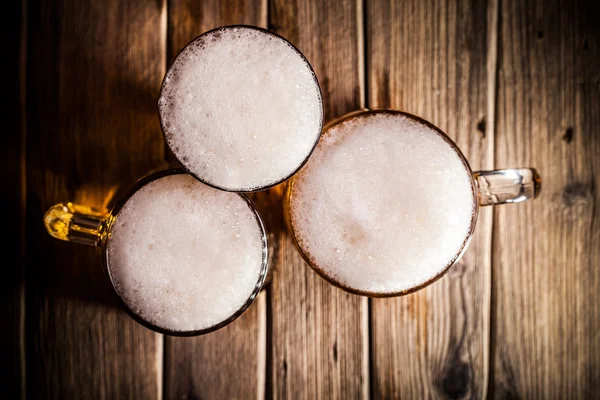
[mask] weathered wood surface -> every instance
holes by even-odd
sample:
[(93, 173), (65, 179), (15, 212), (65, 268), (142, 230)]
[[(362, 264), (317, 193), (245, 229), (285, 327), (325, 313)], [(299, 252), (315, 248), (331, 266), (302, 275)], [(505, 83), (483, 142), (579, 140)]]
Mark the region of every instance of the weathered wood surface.
[[(308, 267), (293, 245), (288, 235), (282, 235), (280, 241), (270, 291), (271, 360), (269, 373), (273, 398), (314, 399), (318, 398), (331, 399), (336, 398), (349, 399), (362, 398), (368, 396), (368, 353), (367, 304), (366, 299), (348, 294), (328, 284)], [(363, 107), (363, 76), (362, 3), (355, 1), (339, 1), (323, 2), (300, 0), (273, 0), (270, 4), (269, 28), (287, 38), (303, 52), (315, 70), (322, 89), (326, 120)], [(280, 229), (284, 230), (280, 202), (277, 214)]]
[(26, 291), (27, 397), (66, 399), (124, 398), (147, 399), (159, 398), (161, 393), (162, 337), (146, 329), (134, 321), (119, 307), (97, 249), (56, 241), (43, 230), (42, 217), (46, 209), (57, 202), (70, 201), (102, 207), (115, 184), (130, 184), (164, 159), (164, 146), (158, 123), (156, 101), (165, 66), (166, 2), (162, 1), (93, 2), (72, 0), (63, 2), (41, 1), (28, 3), (27, 106), (27, 174)]
[(2, 15), (2, 24), (5, 34), (5, 77), (11, 77), (4, 82), (5, 94), (9, 100), (4, 102), (3, 113), (7, 135), (1, 149), (1, 166), (3, 185), (2, 198), (3, 226), (8, 227), (7, 232), (3, 237), (3, 255), (5, 259), (4, 272), (0, 285), (0, 318), (3, 328), (2, 339), (0, 347), (0, 358), (4, 364), (0, 371), (0, 386), (6, 398), (17, 399), (22, 398), (24, 379), (24, 345), (23, 341), (24, 315), (24, 265), (23, 261), (25, 228), (24, 209), (25, 196), (24, 187), (24, 166), (25, 154), (24, 150), (25, 110), (25, 78), (24, 73), (26, 29), (24, 14), (25, 9), (20, 2), (10, 2), (4, 9)]
[[(263, 398), (265, 389), (266, 339), (266, 294), (264, 290), (251, 307), (238, 319), (223, 329), (204, 336), (192, 338), (165, 338), (165, 399), (240, 399)], [(173, 60), (179, 51), (191, 40), (202, 33), (214, 28), (225, 25), (244, 24), (267, 27), (267, 1), (233, 0), (174, 0), (169, 3), (169, 31), (167, 45), (169, 63)]]
[[(328, 2), (309, 0), (171, 0), (112, 2), (32, 0), (7, 7), (9, 77), (9, 95), (16, 99), (6, 114), (10, 134), (3, 152), (8, 186), (22, 188), (6, 195), (9, 226), (18, 227), (6, 245), (7, 251), (23, 260), (3, 280), (3, 395), (32, 398), (375, 398), (594, 398), (600, 390), (600, 213), (600, 104), (600, 51), (599, 6), (593, 2), (524, 1), (392, 0), (339, 0)], [(128, 184), (167, 157), (157, 117), (156, 99), (165, 69), (180, 48), (197, 35), (216, 26), (238, 23), (266, 26), (294, 42), (314, 66), (323, 90), (326, 120), (364, 106), (399, 108), (427, 118), (454, 138), (475, 169), (536, 166), (545, 180), (541, 197), (534, 202), (482, 210), (475, 236), (462, 262), (431, 287), (403, 298), (368, 301), (331, 287), (309, 269), (294, 248), (283, 226), (281, 203), (282, 186), (254, 196), (270, 233), (273, 281), (249, 310), (229, 327), (200, 338), (164, 338), (136, 324), (119, 307), (95, 249), (56, 241), (43, 232), (42, 213), (55, 202), (70, 200), (102, 207), (116, 184)], [(20, 16), (22, 5), (26, 11), (23, 36)], [(21, 264), (25, 270), (25, 291), (22, 286)]]
[(520, 2), (501, 1), (499, 28), (499, 50), (496, 159), (497, 167), (532, 166), (539, 168), (543, 181), (542, 193), (537, 201), (521, 205), (499, 207), (494, 211), (493, 286), (492, 388), (497, 398), (589, 399), (598, 397), (600, 386), (600, 94), (600, 31), (597, 20), (600, 10), (598, 3), (581, 1), (567, 2), (529, 0)]
[[(431, 2), (375, 0), (367, 4), (367, 88), (370, 107), (389, 107), (410, 112), (429, 120), (449, 135), (461, 149), (475, 170), (492, 167), (493, 130), (486, 129), (487, 113), (488, 7), (481, 1), (436, 0)], [(491, 216), (489, 212), (480, 215), (475, 236), (462, 260), (437, 282), (421, 291), (401, 298), (371, 300), (371, 362), (373, 398), (480, 398), (484, 396), (488, 370), (487, 357), (487, 338), (489, 334), (489, 285)]]

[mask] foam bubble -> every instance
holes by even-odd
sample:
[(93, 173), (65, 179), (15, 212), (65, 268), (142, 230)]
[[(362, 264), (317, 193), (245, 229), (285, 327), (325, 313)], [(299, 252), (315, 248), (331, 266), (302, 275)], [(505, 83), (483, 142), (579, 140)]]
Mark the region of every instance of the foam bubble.
[(207, 33), (194, 40), (180, 52), (165, 77), (159, 102), (159, 110), (167, 143), (180, 161), (194, 174), (214, 186), (230, 190), (246, 191), (271, 185), (289, 177), (302, 163), (311, 152), (320, 134), (322, 119), (322, 107), (320, 91), (315, 76), (306, 60), (284, 39), (259, 30), (247, 27), (228, 27)]
[(475, 204), (469, 172), (453, 148), (433, 129), (406, 116), (388, 113), (374, 113), (352, 119), (335, 126), (325, 133), (307, 165), (295, 176), (290, 202), (291, 222), (298, 241), (305, 252), (326, 275), (355, 290), (373, 293), (395, 293), (416, 287), (432, 279), (445, 269), (461, 249), (469, 232)]
[(226, 319), (240, 309), (252, 293), (259, 279), (263, 257), (263, 244), (262, 231), (254, 213), (242, 197), (234, 193), (223, 192), (206, 186), (187, 174), (167, 176), (148, 183), (127, 200), (117, 217), (108, 240), (108, 269), (117, 292), (131, 310), (150, 323), (171, 331), (187, 331), (208, 328)]

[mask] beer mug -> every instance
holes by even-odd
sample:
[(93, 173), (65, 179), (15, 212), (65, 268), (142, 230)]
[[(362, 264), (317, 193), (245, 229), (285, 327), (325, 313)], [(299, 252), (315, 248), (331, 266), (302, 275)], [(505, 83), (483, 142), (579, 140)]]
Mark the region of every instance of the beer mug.
[(263, 286), (268, 269), (267, 237), (261, 218), (250, 199), (244, 194), (220, 191), (203, 184), (179, 168), (170, 168), (152, 173), (141, 179), (119, 199), (109, 212), (103, 213), (84, 205), (65, 203), (55, 205), (46, 212), (44, 220), (48, 233), (56, 238), (101, 248), (103, 265), (109, 276), (114, 290), (130, 315), (141, 324), (157, 332), (178, 336), (190, 336), (208, 333), (227, 325), (238, 317), (249, 307)]
[(166, 143), (183, 168), (199, 180), (213, 187), (229, 191), (248, 192), (268, 189), (288, 179), (304, 165), (317, 144), (323, 126), (323, 107), (320, 87), (310, 63), (300, 51), (283, 37), (259, 27), (239, 25), (216, 28), (204, 33), (189, 42), (178, 54), (165, 75), (158, 104), (160, 120)]
[(287, 226), (295, 244), (310, 267), (332, 284), (352, 293), (374, 297), (387, 297), (407, 294), (431, 284), (457, 262), (466, 250), (474, 231), (480, 206), (522, 202), (537, 197), (541, 187), (540, 177), (534, 168), (521, 168), (473, 172), (463, 154), (451, 139), (431, 123), (408, 113), (392, 110), (364, 110), (345, 115), (326, 126), (316, 150), (304, 168), (289, 181), (284, 198), (284, 212)]

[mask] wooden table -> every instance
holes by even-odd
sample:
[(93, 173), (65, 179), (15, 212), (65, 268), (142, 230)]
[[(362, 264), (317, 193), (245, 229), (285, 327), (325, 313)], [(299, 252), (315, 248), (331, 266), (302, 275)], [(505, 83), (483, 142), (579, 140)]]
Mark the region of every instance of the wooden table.
[[(217, 0), (29, 1), (5, 4), (7, 97), (14, 100), (3, 115), (8, 121), (8, 137), (1, 151), (6, 176), (4, 256), (21, 261), (4, 263), (2, 310), (3, 326), (1, 387), (6, 398), (208, 399), (257, 398), (325, 399), (382, 398), (597, 398), (600, 388), (600, 27), (598, 2), (539, 0), (353, 0)], [(173, 338), (151, 332), (129, 318), (118, 306), (95, 249), (52, 240), (43, 230), (42, 215), (51, 204), (69, 200), (102, 207), (116, 184), (127, 184), (168, 158), (157, 118), (157, 96), (165, 69), (180, 48), (198, 34), (217, 26), (236, 23), (259, 25), (283, 35), (300, 48), (313, 65), (323, 90), (326, 120), (361, 107), (392, 107), (420, 115), (442, 128), (459, 144), (475, 170), (534, 165), (544, 177), (542, 196), (526, 204), (483, 209), (472, 244), (461, 262), (437, 283), (414, 294), (396, 299), (369, 299), (346, 294), (323, 281), (304, 264), (282, 226), (281, 187), (255, 196), (268, 222), (275, 271), (269, 286), (242, 317), (223, 330), (197, 338)]]

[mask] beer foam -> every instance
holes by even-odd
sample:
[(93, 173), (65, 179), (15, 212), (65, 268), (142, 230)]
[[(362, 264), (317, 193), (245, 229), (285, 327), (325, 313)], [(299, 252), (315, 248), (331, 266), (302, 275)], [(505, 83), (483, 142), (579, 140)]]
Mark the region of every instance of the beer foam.
[(291, 223), (300, 246), (316, 267), (341, 284), (354, 290), (378, 294), (391, 294), (414, 288), (434, 278), (448, 266), (461, 250), (469, 233), (475, 202), (469, 172), (456, 152), (434, 129), (407, 116), (382, 112), (353, 118), (335, 126), (324, 133), (310, 161), (294, 178), (290, 201)]
[(272, 34), (248, 27), (226, 27), (202, 35), (194, 40), (179, 53), (165, 77), (159, 102), (159, 110), (166, 141), (178, 160), (192, 173), (211, 185), (227, 190), (248, 191), (278, 183), (296, 171), (308, 156), (319, 138), (322, 121), (322, 102), (317, 80), (309, 64), (297, 50), (285, 40)]
[(238, 194), (221, 191), (208, 187), (187, 174), (167, 176), (148, 183), (129, 198), (116, 217), (108, 242), (108, 269), (116, 291), (131, 310), (145, 320), (159, 327), (173, 331), (188, 331), (208, 328), (227, 319), (243, 306), (254, 290), (259, 280), (263, 259), (263, 236), (261, 226), (246, 201)]

